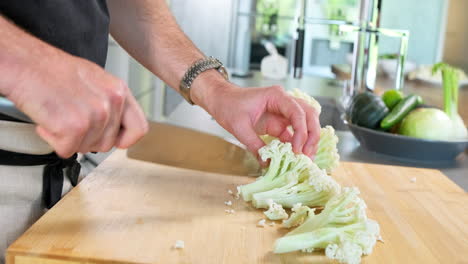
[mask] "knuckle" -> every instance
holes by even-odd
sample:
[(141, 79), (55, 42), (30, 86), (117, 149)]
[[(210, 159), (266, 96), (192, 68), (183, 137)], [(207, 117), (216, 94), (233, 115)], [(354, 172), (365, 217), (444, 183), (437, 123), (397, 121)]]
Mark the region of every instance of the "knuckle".
[(93, 110), (93, 119), (97, 120), (99, 122), (104, 122), (109, 118), (110, 112), (110, 104), (104, 101), (96, 105)]
[(126, 97), (127, 89), (128, 89), (123, 81), (118, 81), (117, 85), (115, 85), (112, 87), (113, 88), (108, 90), (108, 95), (110, 103), (115, 106), (120, 107), (124, 102)]

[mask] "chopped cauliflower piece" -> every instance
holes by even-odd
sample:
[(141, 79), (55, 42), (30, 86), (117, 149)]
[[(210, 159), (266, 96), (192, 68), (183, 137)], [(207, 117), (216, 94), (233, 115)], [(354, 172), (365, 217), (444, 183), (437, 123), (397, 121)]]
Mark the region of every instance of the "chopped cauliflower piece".
[(359, 196), (359, 189), (355, 188), (343, 188), (342, 192), (329, 200), (320, 214), (314, 215), (309, 215), (303, 224), (276, 241), (274, 253), (283, 253), (314, 248), (325, 249), (325, 253), (328, 258), (335, 259), (342, 263), (353, 264), (358, 264), (361, 260), (361, 256), (370, 254), (380, 234), (380, 228), (377, 222), (368, 218), (365, 212), (366, 206), (364, 202)]
[(316, 208), (312, 209), (307, 206), (304, 206), (300, 203), (298, 203), (293, 206), (292, 211), (293, 212), (288, 219), (284, 220), (283, 221), (283, 226), (287, 228), (298, 226), (303, 223), (308, 216), (310, 214), (314, 214), (315, 209)]
[(225, 212), (229, 214), (234, 214), (235, 212), (235, 210), (233, 209), (226, 209)]
[(288, 218), (288, 214), (287, 213), (281, 205), (271, 201), (268, 210), (264, 212), (268, 219), (273, 220), (277, 220), (286, 219)]
[(233, 195), (234, 194), (232, 190), (229, 189), (227, 192), (229, 193), (227, 194)]
[(275, 221), (274, 223), (273, 221), (268, 224), (271, 226), (275, 226)]
[(231, 206), (232, 205), (232, 201), (228, 200), (230, 201), (225, 201), (224, 204), (228, 206)]
[[(308, 157), (302, 154), (295, 154), (290, 143), (283, 143), (273, 137), (267, 135), (260, 137), (267, 145), (259, 149), (259, 154), (263, 161), (269, 161), (269, 166), (255, 182), (237, 187), (244, 201), (252, 201), (253, 206), (257, 208), (269, 208), (263, 213), (271, 220), (283, 220), (283, 226), (287, 228), (299, 226), (275, 242), (274, 253), (285, 253), (295, 251), (312, 252), (317, 249), (325, 250), (325, 255), (329, 258), (348, 264), (356, 264), (360, 263), (362, 255), (367, 255), (371, 253), (377, 241), (382, 241), (379, 224), (375, 221), (367, 218), (365, 202), (359, 196), (359, 189), (354, 187), (348, 188), (342, 188), (329, 174), (339, 164), (339, 157), (337, 147), (338, 139), (332, 126), (327, 126), (321, 129), (317, 152), (313, 161)], [(315, 214), (315, 209), (310, 207), (324, 206), (321, 213)], [(263, 218), (257, 225), (264, 227), (266, 222)], [(292, 208), (290, 218), (284, 208)], [(291, 94), (299, 94), (298, 98), (303, 98), (300, 91), (295, 91)], [(411, 178), (411, 182), (415, 182), (417, 178)], [(276, 224), (272, 221), (269, 225)]]
[(413, 183), (415, 183), (417, 181), (416, 177), (414, 177), (409, 180)]
[(184, 249), (185, 245), (185, 242), (182, 240), (176, 240), (174, 247), (176, 249)]
[(245, 201), (250, 201), (254, 193), (270, 190), (274, 188), (282, 186), (289, 182), (290, 178), (286, 172), (288, 167), (292, 166), (292, 164), (295, 158), (291, 143), (283, 143), (276, 139), (267, 145), (259, 149), (259, 154), (264, 162), (270, 159), (270, 164), (266, 172), (254, 182), (244, 185), (238, 187), (238, 190)]
[(359, 245), (346, 240), (338, 244), (328, 244), (325, 250), (325, 254), (328, 258), (337, 260), (341, 263), (354, 264), (361, 264), (361, 255), (363, 254), (362, 249)]
[(265, 227), (266, 220), (264, 219), (263, 219), (259, 220), (259, 222), (257, 224), (258, 227)]

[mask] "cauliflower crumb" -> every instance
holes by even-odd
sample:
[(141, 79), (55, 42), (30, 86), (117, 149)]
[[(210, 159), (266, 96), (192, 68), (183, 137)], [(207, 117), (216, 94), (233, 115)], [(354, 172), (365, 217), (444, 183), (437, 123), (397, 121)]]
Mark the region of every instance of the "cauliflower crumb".
[(226, 204), (224, 205), (231, 206), (232, 205), (232, 201), (228, 200), (230, 201), (225, 201), (224, 203)]
[(258, 227), (265, 227), (265, 224), (266, 220), (265, 219), (261, 219), (257, 224)]
[(185, 245), (184, 241), (182, 240), (176, 240), (174, 247), (174, 249), (184, 249)]
[(409, 180), (413, 183), (415, 183), (417, 179), (415, 178), (417, 177), (414, 177)]
[(233, 209), (226, 209), (225, 212), (230, 214), (234, 214), (235, 212), (235, 210)]
[(270, 222), (269, 225), (271, 226), (275, 226), (275, 222)]
[(235, 199), (239, 199), (240, 197), (241, 191), (240, 186), (237, 186), (237, 193), (235, 195)]
[(383, 243), (385, 243), (385, 242), (381, 235), (380, 234), (377, 238), (377, 241), (379, 241)]
[(229, 189), (227, 192), (229, 193), (227, 194), (233, 195), (234, 194), (232, 190)]
[(301, 250), (302, 252), (307, 253), (311, 253), (315, 250), (314, 249), (313, 247), (309, 248), (306, 248)]

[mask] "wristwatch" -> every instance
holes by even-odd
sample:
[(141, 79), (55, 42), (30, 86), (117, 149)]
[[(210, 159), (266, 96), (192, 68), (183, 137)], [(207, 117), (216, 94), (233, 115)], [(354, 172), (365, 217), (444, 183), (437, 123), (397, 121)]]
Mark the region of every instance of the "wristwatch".
[(191, 98), (190, 91), (193, 81), (203, 72), (211, 69), (215, 69), (227, 80), (229, 79), (227, 70), (219, 60), (215, 58), (210, 56), (211, 57), (206, 57), (197, 61), (189, 67), (189, 68), (185, 73), (181, 81), (179, 88), (180, 94), (184, 97), (186, 101), (192, 105), (195, 105)]

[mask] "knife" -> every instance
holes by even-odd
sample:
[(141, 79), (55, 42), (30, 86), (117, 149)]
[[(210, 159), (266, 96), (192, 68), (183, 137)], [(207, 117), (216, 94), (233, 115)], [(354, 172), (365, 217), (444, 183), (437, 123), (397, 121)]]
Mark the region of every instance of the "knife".
[[(227, 174), (256, 176), (260, 175), (261, 169), (255, 157), (249, 152), (243, 148), (222, 138), (190, 129), (168, 124), (155, 122), (150, 122), (150, 128), (149, 133), (136, 144), (128, 150), (128, 156), (131, 158), (172, 166), (203, 171)], [(15, 107), (14, 103), (4, 97), (0, 97), (0, 113), (18, 120), (29, 123), (34, 123), (30, 118)]]
[(256, 176), (260, 175), (261, 168), (255, 157), (248, 151), (242, 147), (228, 141), (222, 138), (202, 132), (165, 123), (155, 122), (149, 122), (150, 127), (149, 132), (136, 144), (128, 149), (127, 154), (129, 158), (141, 160), (171, 166), (208, 172), (236, 175), (241, 175)]
[(26, 115), (20, 111), (15, 107), (14, 103), (7, 99), (8, 98), (2, 97), (0, 95), (0, 113), (12, 118), (28, 123), (33, 123), (33, 121)]

